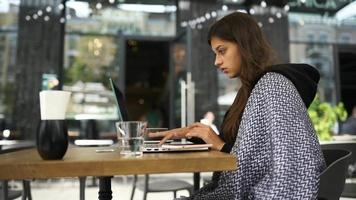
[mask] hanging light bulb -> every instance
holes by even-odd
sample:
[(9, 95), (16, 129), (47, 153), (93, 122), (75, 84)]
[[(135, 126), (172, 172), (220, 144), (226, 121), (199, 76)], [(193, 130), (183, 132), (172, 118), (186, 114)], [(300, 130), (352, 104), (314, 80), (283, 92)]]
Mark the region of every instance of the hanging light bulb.
[(38, 16), (37, 14), (33, 14), (32, 18), (35, 20), (39, 17)]
[(37, 12), (38, 16), (42, 16), (43, 12), (42, 10), (38, 10)]
[(64, 9), (64, 5), (63, 4), (59, 4), (58, 6), (59, 10), (63, 10)]
[(280, 19), (282, 16), (283, 15), (279, 12), (277, 12), (276, 15), (276, 17)]
[(52, 7), (48, 6), (46, 8), (46, 12), (48, 12), (48, 13), (52, 11)]
[(261, 29), (263, 26), (262, 22), (258, 22), (258, 25)]
[(189, 24), (185, 21), (181, 22), (181, 27), (185, 27)]
[(101, 3), (97, 3), (96, 6), (97, 9), (101, 9), (102, 8), (102, 4)]
[(269, 20), (268, 18), (269, 23), (274, 23), (274, 18), (273, 17), (269, 17)]
[(115, 0), (109, 0), (109, 3), (113, 4), (114, 2), (115, 4)]
[(65, 18), (63, 17), (60, 18), (60, 23), (65, 23)]
[(203, 15), (201, 18), (200, 16), (200, 21), (203, 22), (207, 21), (206, 20), (206, 19)]
[(205, 18), (209, 20), (211, 17), (210, 13), (206, 13), (205, 16)]
[(223, 11), (227, 11), (228, 10), (228, 6), (224, 5), (223, 4), (222, 9)]
[(9, 138), (11, 134), (10, 130), (9, 129), (5, 129), (3, 132), (3, 137), (5, 138)]
[(266, 1), (261, 1), (260, 5), (262, 5), (260, 6), (264, 8), (268, 6), (267, 5)]
[(44, 18), (45, 21), (49, 21), (50, 17), (46, 15)]
[(255, 11), (252, 7), (249, 11), (250, 14), (253, 15), (255, 14)]
[(213, 18), (217, 17), (217, 15), (216, 11), (212, 11), (211, 14), (211, 15)]
[(290, 6), (288, 4), (284, 6), (284, 9), (287, 13), (290, 9)]
[(30, 21), (31, 19), (32, 18), (28, 15), (25, 17), (26, 21)]

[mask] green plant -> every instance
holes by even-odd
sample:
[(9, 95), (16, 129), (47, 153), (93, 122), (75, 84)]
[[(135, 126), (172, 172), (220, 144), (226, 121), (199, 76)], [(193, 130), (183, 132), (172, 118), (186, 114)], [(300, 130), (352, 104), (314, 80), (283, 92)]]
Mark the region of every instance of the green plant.
[(330, 103), (326, 102), (321, 102), (318, 95), (317, 95), (314, 100), (310, 106), (308, 110), (309, 115), (313, 124), (319, 139), (320, 140), (331, 140), (333, 126), (338, 122), (341, 121), (345, 121), (347, 117), (347, 113), (343, 103), (339, 102), (336, 106), (332, 106)]

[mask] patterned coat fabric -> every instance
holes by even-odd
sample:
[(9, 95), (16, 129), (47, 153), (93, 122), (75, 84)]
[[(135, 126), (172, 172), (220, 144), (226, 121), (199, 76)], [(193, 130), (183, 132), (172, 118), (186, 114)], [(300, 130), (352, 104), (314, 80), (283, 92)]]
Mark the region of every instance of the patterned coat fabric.
[(306, 108), (298, 92), (292, 82), (284, 76), (278, 73), (272, 72), (268, 72), (259, 80), (252, 91), (243, 114), (236, 141), (230, 153), (236, 156), (238, 159), (237, 163), (238, 169), (234, 171), (224, 171), (219, 174), (217, 184), (207, 185), (201, 189), (191, 197), (186, 199), (203, 200), (229, 200), (252, 199), (317, 199), (319, 180), (319, 175), (325, 167), (325, 164), (318, 140), (310, 120), (308, 116)]

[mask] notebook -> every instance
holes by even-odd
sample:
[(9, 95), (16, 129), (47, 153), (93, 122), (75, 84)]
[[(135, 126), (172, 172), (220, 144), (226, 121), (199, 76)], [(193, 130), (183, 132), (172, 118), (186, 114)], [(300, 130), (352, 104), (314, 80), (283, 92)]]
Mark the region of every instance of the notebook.
[[(150, 140), (144, 142), (143, 152), (145, 153), (166, 152), (197, 151), (205, 151), (209, 150), (212, 145), (210, 144), (189, 144), (185, 143), (185, 144), (174, 142), (171, 140), (169, 140), (169, 143), (165, 143), (164, 145), (160, 146), (158, 145), (159, 141), (160, 140)], [(124, 95), (111, 78), (109, 79), (113, 94), (114, 94), (118, 108), (118, 112), (119, 120), (122, 121), (129, 121), (129, 117), (128, 113), (124, 99)]]

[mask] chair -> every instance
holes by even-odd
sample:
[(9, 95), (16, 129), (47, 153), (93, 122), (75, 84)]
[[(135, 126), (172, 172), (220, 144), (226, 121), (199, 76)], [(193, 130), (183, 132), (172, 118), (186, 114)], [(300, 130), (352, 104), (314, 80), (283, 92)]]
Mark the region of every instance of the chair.
[(2, 182), (1, 180), (0, 187), (1, 191), (0, 192), (0, 200), (11, 200), (16, 199), (22, 196), (22, 200), (32, 200), (31, 190), (30, 187), (30, 181), (26, 180), (24, 180), (22, 181), (23, 185), (23, 191), (15, 190), (9, 190), (8, 187), (8, 181), (4, 180)]
[(347, 168), (352, 152), (341, 149), (324, 149), (323, 153), (327, 168), (324, 170), (320, 176), (320, 182), (318, 195), (318, 199), (327, 200), (338, 200), (340, 197), (344, 188), (347, 172)]
[(147, 200), (147, 193), (150, 192), (173, 192), (174, 194), (174, 198), (176, 198), (176, 195), (177, 191), (184, 190), (188, 190), (189, 194), (189, 196), (192, 194), (193, 190), (193, 185), (185, 181), (174, 179), (163, 180), (155, 181), (149, 181), (149, 176), (147, 173), (144, 178), (144, 180), (143, 184), (137, 184), (138, 175), (134, 175), (133, 186), (130, 199), (133, 200), (134, 195), (136, 187), (141, 190), (142, 190), (144, 194), (143, 196), (143, 200)]
[[(355, 178), (356, 176), (355, 165), (356, 167), (356, 142), (354, 141), (338, 141), (336, 142), (331, 142), (325, 143), (321, 145), (322, 149), (341, 149), (346, 150), (352, 153), (351, 157), (348, 163), (348, 168), (349, 166), (348, 173), (345, 179), (351, 178)], [(347, 197), (356, 198), (356, 183), (352, 183), (346, 182), (344, 188), (344, 189), (341, 195), (343, 197)]]

